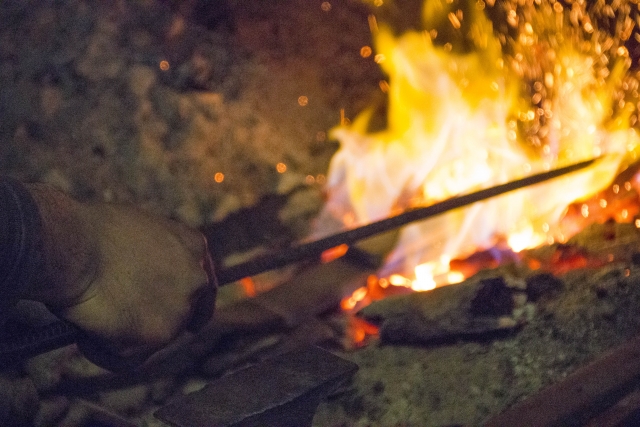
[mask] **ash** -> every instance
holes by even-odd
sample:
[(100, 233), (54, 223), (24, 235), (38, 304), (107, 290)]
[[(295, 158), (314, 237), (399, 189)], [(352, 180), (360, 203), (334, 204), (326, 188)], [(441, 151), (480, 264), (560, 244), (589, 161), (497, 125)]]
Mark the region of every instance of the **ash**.
[[(321, 406), (314, 421), (317, 426), (332, 425), (385, 426), (404, 425), (413, 426), (480, 425), (509, 406), (558, 381), (613, 347), (635, 336), (640, 328), (640, 267), (630, 259), (638, 247), (639, 231), (631, 224), (593, 225), (570, 240), (567, 245), (614, 261), (601, 268), (578, 268), (559, 276), (564, 285), (561, 292), (554, 291), (534, 304), (528, 303), (513, 312), (524, 316), (525, 326), (508, 338), (474, 342), (462, 342), (433, 346), (371, 345), (343, 356), (361, 366), (353, 383)], [(514, 264), (478, 273), (479, 277), (502, 277), (516, 286), (534, 273), (522, 265)], [(532, 251), (533, 256), (544, 258), (565, 249), (564, 245), (545, 247)], [(608, 235), (612, 226), (616, 229), (615, 238)], [(407, 309), (413, 303), (407, 299)]]

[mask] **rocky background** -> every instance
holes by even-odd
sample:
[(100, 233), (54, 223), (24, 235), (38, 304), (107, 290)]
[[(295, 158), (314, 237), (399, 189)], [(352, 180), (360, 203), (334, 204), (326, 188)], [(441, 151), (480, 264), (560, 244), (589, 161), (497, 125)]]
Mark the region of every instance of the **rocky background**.
[[(345, 117), (350, 117), (378, 96), (381, 74), (372, 58), (361, 58), (359, 49), (370, 44), (366, 6), (354, 1), (321, 2), (295, 1), (260, 2), (212, 1), (5, 1), (0, 6), (0, 112), (0, 172), (26, 180), (50, 183), (81, 199), (132, 203), (198, 227), (223, 218), (229, 213), (255, 204), (265, 195), (286, 193), (300, 186), (319, 189), (336, 144), (328, 140), (327, 131)], [(318, 210), (318, 200), (300, 212)]]

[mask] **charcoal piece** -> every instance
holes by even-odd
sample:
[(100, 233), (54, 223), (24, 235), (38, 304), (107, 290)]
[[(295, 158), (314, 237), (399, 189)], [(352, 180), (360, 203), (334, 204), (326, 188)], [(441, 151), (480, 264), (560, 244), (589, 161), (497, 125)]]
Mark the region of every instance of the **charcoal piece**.
[(473, 316), (507, 316), (511, 314), (514, 308), (514, 304), (511, 291), (502, 277), (482, 279), (479, 284), (479, 288), (471, 303), (470, 311)]
[(445, 344), (461, 340), (483, 341), (503, 337), (515, 330), (518, 325), (516, 321), (510, 317), (476, 317), (462, 318), (451, 321), (425, 319), (415, 313), (406, 316), (392, 318), (385, 322), (380, 330), (380, 338), (383, 343), (390, 344), (421, 344), (432, 345)]
[[(474, 301), (486, 301), (486, 294), (492, 295), (491, 289), (499, 289), (500, 285), (479, 281), (468, 281), (460, 284), (438, 288), (432, 291), (391, 297), (375, 302), (361, 310), (358, 314), (366, 320), (379, 325), (381, 342), (388, 344), (413, 344), (434, 345), (459, 340), (483, 340), (495, 338), (516, 330), (519, 325), (510, 315), (485, 315), (480, 313), (488, 309), (472, 309)], [(496, 293), (503, 299), (506, 292), (501, 291)], [(505, 291), (511, 292), (505, 285)]]
[(564, 282), (552, 274), (548, 273), (541, 273), (529, 277), (526, 281), (526, 293), (529, 301), (536, 302), (545, 297), (552, 297), (561, 291), (564, 287)]
[(413, 312), (427, 319), (455, 319), (468, 316), (470, 304), (478, 291), (478, 283), (465, 282), (460, 284), (438, 288), (428, 292), (415, 293), (404, 295), (391, 296), (373, 303), (359, 311), (358, 315), (370, 322), (381, 324), (386, 320), (395, 317), (401, 317)]
[(631, 256), (631, 260), (634, 265), (640, 265), (640, 252), (634, 252)]

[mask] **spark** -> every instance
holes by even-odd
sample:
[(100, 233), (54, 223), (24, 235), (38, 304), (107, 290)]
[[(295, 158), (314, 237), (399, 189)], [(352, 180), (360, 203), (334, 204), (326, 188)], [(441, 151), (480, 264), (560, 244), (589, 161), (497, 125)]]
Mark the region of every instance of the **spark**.
[(586, 218), (589, 216), (589, 207), (587, 204), (583, 204), (581, 207), (581, 215)]
[(452, 26), (456, 29), (460, 29), (461, 25), (461, 23), (457, 16), (452, 12), (451, 11), (448, 15), (448, 18)]
[(401, 287), (407, 287), (407, 288), (411, 287), (411, 281), (405, 277), (399, 274), (394, 274), (389, 277), (388, 281), (390, 285)]
[(385, 55), (383, 54), (376, 54), (374, 57), (374, 61), (378, 64), (379, 64), (385, 61), (386, 59)]

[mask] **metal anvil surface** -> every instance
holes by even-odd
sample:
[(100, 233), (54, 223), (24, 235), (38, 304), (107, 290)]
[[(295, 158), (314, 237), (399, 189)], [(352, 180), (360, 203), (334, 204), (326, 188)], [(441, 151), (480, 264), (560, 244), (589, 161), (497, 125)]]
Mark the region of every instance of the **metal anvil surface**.
[(201, 390), (178, 398), (158, 410), (155, 414), (157, 418), (174, 426), (183, 427), (213, 426), (222, 427), (280, 426), (284, 427), (297, 426), (310, 426), (316, 409), (321, 400), (342, 383), (350, 378), (358, 370), (358, 366), (316, 346), (306, 349), (284, 354), (275, 358), (229, 374), (214, 381)]

